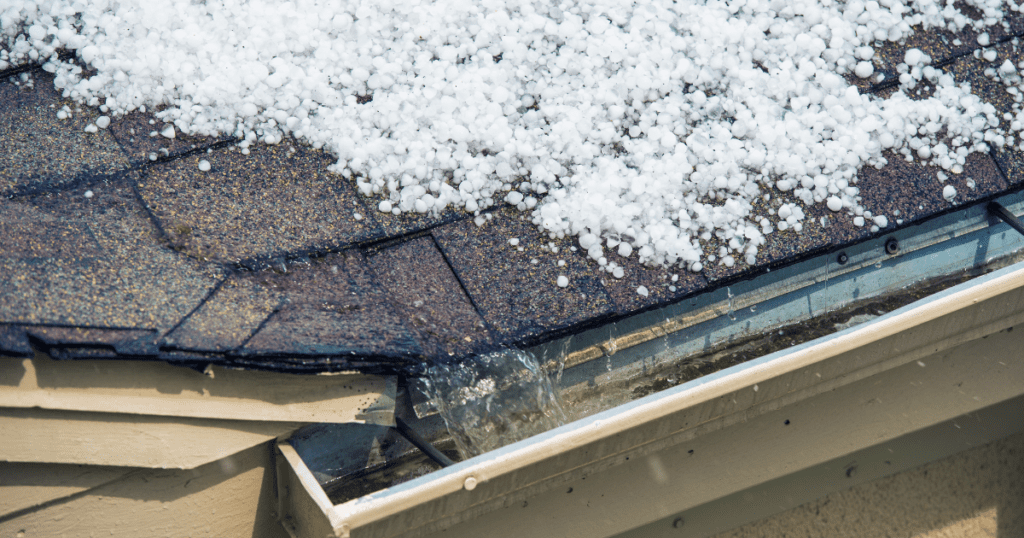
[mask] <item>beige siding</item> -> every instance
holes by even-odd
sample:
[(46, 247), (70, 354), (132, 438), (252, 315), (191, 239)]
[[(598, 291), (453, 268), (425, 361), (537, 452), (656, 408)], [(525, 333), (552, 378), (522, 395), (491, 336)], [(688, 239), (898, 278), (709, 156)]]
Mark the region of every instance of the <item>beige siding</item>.
[[(13, 519), (0, 520), (0, 537), (46, 538), (97, 536), (135, 538), (180, 536), (198, 537), (249, 537), (283, 538), (288, 535), (277, 521), (274, 467), (272, 461), (272, 444), (267, 442), (192, 470), (171, 470), (141, 469), (130, 472), (120, 478), (32, 510), (26, 510)], [(41, 466), (23, 474), (21, 482), (32, 482), (32, 475), (45, 482), (52, 469), (56, 473), (59, 466)], [(9, 489), (0, 486), (0, 496), (6, 497), (19, 490)]]
[(296, 423), (243, 421), (165, 417), (106, 413), (0, 408), (0, 461), (102, 465), (106, 466), (189, 469), (217, 460), (288, 433), (300, 426)]

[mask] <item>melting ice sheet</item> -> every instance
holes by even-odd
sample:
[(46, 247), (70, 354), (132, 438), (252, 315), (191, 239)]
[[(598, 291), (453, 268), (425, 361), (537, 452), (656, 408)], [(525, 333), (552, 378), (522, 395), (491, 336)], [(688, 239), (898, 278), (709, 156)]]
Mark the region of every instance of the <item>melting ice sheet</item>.
[(439, 364), (430, 368), (426, 380), (427, 391), (447, 426), (463, 458), (469, 458), (549, 430), (564, 424), (566, 419), (558, 395), (553, 389), (550, 380), (532, 353), (513, 349), (508, 349), (481, 356), (455, 364)]

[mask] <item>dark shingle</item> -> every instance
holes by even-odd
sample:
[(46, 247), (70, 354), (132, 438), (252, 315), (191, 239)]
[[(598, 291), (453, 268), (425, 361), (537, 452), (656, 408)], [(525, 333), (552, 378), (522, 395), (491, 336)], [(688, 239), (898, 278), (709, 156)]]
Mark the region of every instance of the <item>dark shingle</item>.
[[(0, 195), (33, 192), (76, 184), (93, 182), (127, 168), (128, 162), (119, 146), (107, 130), (100, 130), (96, 133), (85, 133), (84, 128), (100, 116), (95, 110), (62, 98), (54, 88), (53, 76), (40, 70), (28, 72), (34, 83), (31, 88), (26, 84), (16, 85), (8, 79), (0, 79)], [(68, 104), (72, 110), (71, 117), (62, 121), (56, 117), (59, 109)]]
[[(972, 93), (979, 96), (982, 100), (993, 105), (1001, 115), (1008, 114), (1014, 117), (1013, 110), (1015, 102), (1014, 96), (1007, 92), (1007, 87), (1001, 82), (985, 74), (986, 69), (998, 68), (1003, 62), (1009, 60), (1017, 67), (1024, 59), (1024, 53), (1014, 43), (1004, 43), (992, 48), (997, 52), (997, 59), (993, 62), (970, 55), (960, 58), (943, 69), (953, 75), (957, 82), (965, 82), (970, 84)], [(1024, 159), (1018, 147), (994, 147), (992, 154), (1007, 177), (1011, 185), (1016, 185), (1024, 181)], [(1006, 133), (1015, 135), (1016, 145), (1021, 143), (1021, 132), (1013, 132), (1010, 128), (1011, 121), (1002, 118), (1000, 126)]]
[[(548, 337), (578, 325), (591, 323), (614, 313), (614, 307), (596, 272), (582, 256), (566, 252), (554, 253), (541, 247), (549, 242), (522, 213), (511, 209), (504, 209), (491, 213), (492, 218), (478, 227), (471, 218), (437, 228), (433, 232), (439, 245), (472, 299), (490, 325), (504, 342), (528, 342)], [(569, 284), (565, 289), (556, 285), (559, 274), (569, 277)], [(565, 267), (558, 267), (557, 260), (565, 260)], [(520, 241), (518, 247), (509, 243), (513, 239)]]
[(40, 222), (39, 232), (70, 233), (58, 237), (60, 249), (43, 256), (31, 242), (23, 243), (20, 249), (0, 253), (0, 272), (9, 277), (0, 279), (0, 323), (56, 324), (69, 326), (170, 329), (198, 304), (225, 274), (218, 266), (198, 263), (169, 250), (161, 244), (159, 235), (131, 187), (131, 178), (126, 177), (90, 186), (93, 197), (84, 197), (85, 187), (58, 192), (0, 200), (0, 214), (19, 214), (19, 230), (33, 229), (32, 221)]
[(349, 250), (285, 267), (286, 272), (276, 269), (253, 273), (247, 277), (252, 283), (282, 297), (283, 305), (238, 352), (244, 357), (278, 357), (286, 355), (324, 357), (343, 363), (347, 360), (382, 361), (393, 359), (393, 367), (398, 368), (417, 361), (424, 353), (410, 330), (390, 308), (383, 290), (373, 280), (361, 252)]
[[(254, 147), (250, 155), (242, 155), (239, 151), (222, 150), (155, 165), (149, 168), (139, 182), (139, 190), (174, 247), (195, 258), (233, 262), (274, 257), (297, 252), (314, 252), (340, 248), (382, 234), (380, 228), (344, 179), (325, 170), (332, 161), (323, 152), (284, 145)], [(199, 171), (198, 164), (202, 158), (212, 164), (208, 172)]]
[(187, 135), (175, 128), (175, 138), (168, 138), (159, 134), (172, 124), (159, 120), (151, 113), (144, 113), (136, 111), (120, 117), (113, 118), (109, 128), (110, 132), (122, 147), (129, 161), (135, 166), (146, 165), (154, 161), (176, 157), (191, 151), (201, 150), (210, 146), (234, 139), (228, 135), (213, 137)]
[(495, 345), (486, 326), (430, 236), (416, 238), (381, 250), (367, 259), (381, 288), (385, 290), (396, 312), (409, 327), (414, 327), (427, 356), (461, 356), (482, 351)]
[(24, 329), (31, 339), (43, 350), (55, 358), (112, 358), (130, 356), (144, 356), (155, 357), (157, 353), (155, 331), (138, 329), (91, 328), (75, 327), (29, 326)]
[(34, 355), (34, 351), (30, 344), (25, 331), (23, 327), (19, 325), (7, 324), (0, 324), (0, 356), (11, 357), (30, 357)]
[(282, 299), (278, 293), (256, 284), (251, 279), (234, 275), (224, 283), (193, 313), (178, 327), (165, 338), (160, 345), (168, 349), (195, 351), (228, 352), (241, 347), (280, 304)]

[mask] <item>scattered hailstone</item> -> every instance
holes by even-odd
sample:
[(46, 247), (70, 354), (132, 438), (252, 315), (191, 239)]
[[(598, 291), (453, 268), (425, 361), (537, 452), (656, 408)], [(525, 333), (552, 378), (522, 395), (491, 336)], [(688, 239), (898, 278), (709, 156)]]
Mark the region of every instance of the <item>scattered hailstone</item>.
[(855, 68), (855, 74), (860, 78), (867, 78), (871, 76), (874, 72), (874, 68), (873, 64), (869, 61), (862, 61), (857, 64)]
[(564, 288), (568, 286), (569, 284), (569, 279), (564, 275), (559, 275), (556, 282), (558, 287)]
[(649, 291), (647, 287), (643, 286), (639, 286), (636, 291), (638, 294), (644, 297), (648, 297), (649, 295)]
[[(1008, 143), (994, 108), (930, 64), (932, 59), (918, 48), (906, 52), (897, 90), (887, 99), (860, 93), (844, 76), (874, 77), (874, 46), (907, 39), (915, 27), (984, 31), (985, 20), (1006, 26), (1003, 0), (965, 0), (986, 17), (976, 22), (939, 0), (809, 1), (792, 5), (776, 0), (719, 1), (593, 0), (556, 5), (541, 0), (399, 2), (316, 0), (189, 0), (94, 2), (50, 0), (43, 2), (0, 2), (0, 69), (32, 62), (44, 64), (65, 96), (92, 107), (104, 102), (110, 117), (163, 105), (157, 117), (168, 125), (152, 135), (229, 135), (245, 140), (243, 155), (253, 143), (278, 144), (288, 136), (334, 153), (332, 170), (351, 180), (386, 213), (438, 213), (453, 206), (475, 214), (478, 226), (488, 221), (480, 212), (504, 201), (529, 214), (534, 224), (553, 237), (575, 237), (591, 259), (610, 267), (611, 252), (648, 264), (702, 271), (706, 247), (711, 240), (727, 245), (717, 259), (754, 263), (768, 233), (802, 231), (805, 208), (818, 203), (865, 226), (856, 171), (865, 166), (884, 166), (893, 153), (959, 174), (968, 155)], [(761, 209), (766, 188), (781, 190), (781, 206), (775, 214)], [(910, 92), (924, 79), (936, 86), (928, 98), (912, 99)], [(58, 57), (57, 50), (73, 51), (88, 70)], [(1005, 63), (992, 71), (1017, 76)], [(938, 132), (962, 143), (948, 147)]]
[(99, 129), (98, 128), (95, 124), (91, 123), (84, 128), (84, 131), (88, 133), (97, 133)]
[(946, 185), (943, 189), (942, 194), (943, 198), (950, 202), (956, 197), (957, 193), (956, 189), (951, 185)]
[(93, 191), (89, 190), (86, 190), (84, 194), (84, 197), (88, 199), (93, 197), (94, 195)]
[(211, 169), (211, 165), (208, 160), (203, 159), (198, 162), (198, 169), (201, 171), (206, 172), (210, 170)]
[(111, 121), (108, 116), (100, 116), (95, 123), (97, 127), (101, 129), (105, 129), (109, 126)]

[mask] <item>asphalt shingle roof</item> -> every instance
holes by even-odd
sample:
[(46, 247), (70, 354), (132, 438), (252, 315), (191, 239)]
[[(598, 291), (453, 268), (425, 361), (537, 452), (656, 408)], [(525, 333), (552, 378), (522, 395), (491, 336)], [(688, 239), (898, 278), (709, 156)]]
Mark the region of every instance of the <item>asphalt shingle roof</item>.
[[(619, 260), (627, 275), (620, 280), (599, 269), (571, 240), (549, 238), (529, 222), (529, 215), (499, 204), (481, 226), (468, 214), (452, 210), (438, 215), (391, 215), (376, 211), (377, 201), (358, 192), (353, 182), (329, 171), (331, 155), (290, 142), (254, 148), (245, 156), (226, 138), (150, 136), (166, 127), (151, 114), (135, 113), (112, 121), (110, 128), (91, 135), (82, 129), (99, 115), (64, 99), (53, 88), (53, 76), (34, 68), (31, 87), (9, 72), (0, 76), (0, 356), (30, 356), (38, 348), (60, 358), (156, 359), (202, 367), (209, 363), (304, 372), (355, 370), (371, 372), (415, 372), (431, 357), (461, 358), (502, 346), (526, 346), (680, 300), (775, 266), (834, 250), (1020, 187), (1024, 177), (1024, 154), (1011, 147), (969, 157), (963, 174), (949, 176), (958, 193), (955, 207), (942, 198), (936, 170), (894, 155), (884, 169), (862, 169), (858, 182), (865, 209), (890, 217), (889, 226), (877, 234), (820, 205), (807, 208), (802, 232), (774, 232), (760, 252), (757, 266), (707, 264), (701, 273), (642, 267), (634, 258)], [(932, 56), (934, 65), (950, 73), (1003, 112), (1010, 112), (1014, 97), (982, 72), (993, 65), (975, 56), (977, 36), (968, 31), (957, 37), (943, 31), (918, 31), (907, 45), (883, 47), (875, 57), (876, 70), (893, 80), (906, 48), (918, 47)], [(1009, 39), (1024, 32), (1015, 12), (1010, 35), (994, 28), (991, 38), (1001, 60), (1021, 61), (1022, 51)], [(871, 85), (851, 78), (864, 91), (893, 92), (890, 82)], [(72, 118), (58, 121), (56, 112), (67, 104)], [(570, 278), (566, 289), (555, 285), (559, 274)], [(206, 173), (197, 168), (201, 158), (212, 164)], [(708, 254), (718, 248), (714, 239), (705, 246)]]

